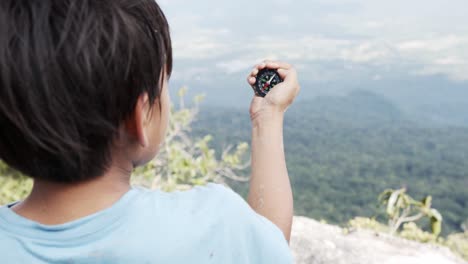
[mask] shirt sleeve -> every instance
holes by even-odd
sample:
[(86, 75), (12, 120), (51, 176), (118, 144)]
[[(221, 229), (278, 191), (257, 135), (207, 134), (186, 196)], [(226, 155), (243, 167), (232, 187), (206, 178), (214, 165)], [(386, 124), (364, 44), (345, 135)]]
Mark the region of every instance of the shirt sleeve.
[(239, 260), (239, 263), (256, 263), (254, 264), (269, 263), (288, 264), (294, 262), (290, 248), (281, 230), (266, 218), (256, 213), (247, 203), (242, 197), (230, 189), (220, 185), (216, 186), (222, 194), (223, 205), (224, 211), (225, 221), (229, 227), (232, 240), (235, 258)]

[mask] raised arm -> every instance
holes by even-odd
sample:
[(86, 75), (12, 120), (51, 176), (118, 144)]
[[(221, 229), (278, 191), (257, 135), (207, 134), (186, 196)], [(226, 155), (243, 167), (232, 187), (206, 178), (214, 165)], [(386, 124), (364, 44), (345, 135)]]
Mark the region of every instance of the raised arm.
[(289, 242), (291, 231), (293, 212), (293, 198), (285, 158), (283, 139), (283, 123), (285, 111), (299, 93), (300, 87), (298, 81), (296, 70), (290, 65), (286, 63), (266, 61), (256, 66), (248, 77), (249, 84), (253, 85), (256, 81), (255, 77), (260, 70), (266, 68), (273, 69), (277, 69), (280, 76), (284, 81), (273, 88), (264, 98), (257, 96), (253, 98), (250, 110), (252, 125), (252, 171), (248, 198), (248, 202), (254, 210), (274, 223), (283, 231), (285, 237)]

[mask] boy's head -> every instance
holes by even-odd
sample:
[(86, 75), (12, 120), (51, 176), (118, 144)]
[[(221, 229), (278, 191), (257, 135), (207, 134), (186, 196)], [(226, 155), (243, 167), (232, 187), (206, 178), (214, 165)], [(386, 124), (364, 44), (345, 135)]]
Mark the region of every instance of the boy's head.
[(112, 150), (117, 140), (127, 143), (124, 147), (132, 150), (132, 162), (136, 165), (147, 161), (154, 156), (165, 131), (168, 109), (167, 80), (172, 68), (172, 51), (168, 25), (165, 17), (155, 0), (0, 0), (0, 158), (13, 167), (34, 178), (46, 181), (65, 183), (84, 181), (100, 176), (104, 173), (112, 161)]

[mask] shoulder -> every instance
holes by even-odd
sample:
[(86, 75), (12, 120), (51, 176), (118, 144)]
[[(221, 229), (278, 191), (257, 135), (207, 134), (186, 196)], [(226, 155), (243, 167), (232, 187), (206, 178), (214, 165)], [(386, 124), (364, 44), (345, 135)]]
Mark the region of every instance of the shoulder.
[(204, 186), (198, 186), (186, 191), (178, 191), (170, 193), (166, 193), (159, 191), (148, 191), (146, 197), (157, 197), (156, 202), (159, 214), (159, 221), (168, 220), (168, 225), (183, 227), (176, 229), (186, 237), (189, 234), (196, 233), (198, 238), (203, 237), (211, 241), (216, 241), (220, 246), (224, 245), (229, 254), (240, 263), (293, 263), (292, 255), (287, 242), (279, 228), (267, 219), (255, 212), (240, 195), (224, 185), (211, 183)]
[(198, 206), (204, 207), (205, 204), (218, 213), (220, 217), (227, 221), (232, 221), (234, 225), (243, 228), (256, 228), (260, 226), (267, 231), (280, 239), (285, 240), (283, 234), (279, 228), (265, 217), (256, 213), (244, 199), (244, 198), (230, 188), (220, 184), (209, 183), (208, 185), (195, 187), (192, 190), (185, 193), (191, 201), (197, 202)]
[(226, 205), (229, 209), (241, 202), (242, 198), (228, 188), (220, 184), (210, 183), (206, 185), (193, 187), (191, 190), (167, 192), (159, 190), (151, 190), (139, 187), (134, 187), (134, 190), (137, 194), (137, 199), (135, 199), (133, 207), (139, 212), (143, 211), (148, 211), (148, 208), (154, 208), (158, 215), (167, 213), (173, 217), (177, 217), (188, 220), (186, 215), (189, 214), (191, 220), (201, 220), (206, 217), (210, 217), (210, 220), (218, 219), (219, 217), (227, 214)]
[(287, 242), (281, 230), (274, 224), (266, 218), (256, 213), (241, 196), (229, 188), (218, 184), (211, 184), (202, 191), (211, 191), (210, 196), (216, 198), (219, 202), (217, 207), (219, 211), (219, 215), (223, 221), (224, 225), (229, 227), (229, 237), (235, 245), (234, 247), (239, 250), (239, 256), (244, 257), (246, 263), (292, 263), (292, 254)]

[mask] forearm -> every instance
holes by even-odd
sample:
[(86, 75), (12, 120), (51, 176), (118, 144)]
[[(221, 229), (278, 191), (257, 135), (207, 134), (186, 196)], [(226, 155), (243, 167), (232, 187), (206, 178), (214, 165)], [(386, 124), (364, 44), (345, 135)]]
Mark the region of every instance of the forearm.
[(251, 207), (258, 213), (267, 218), (275, 224), (283, 231), (285, 238), (289, 241), (291, 230), (293, 211), (293, 198), (285, 158), (283, 139), (283, 125), (284, 113), (277, 112), (252, 118), (252, 170), (248, 200)]

